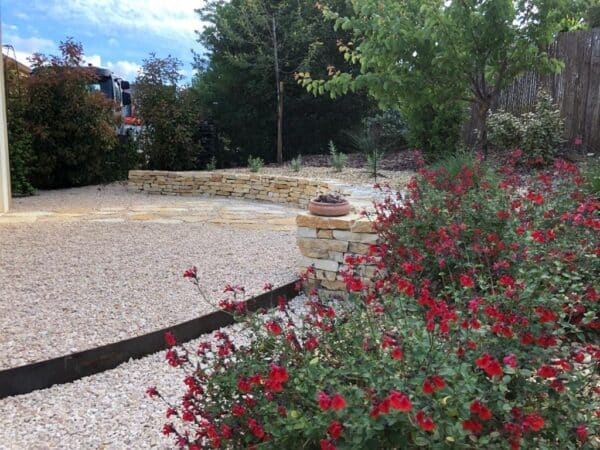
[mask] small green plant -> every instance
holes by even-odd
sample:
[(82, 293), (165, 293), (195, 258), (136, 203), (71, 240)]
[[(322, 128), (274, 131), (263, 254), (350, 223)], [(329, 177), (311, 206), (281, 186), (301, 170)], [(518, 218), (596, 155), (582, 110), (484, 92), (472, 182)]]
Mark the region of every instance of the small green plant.
[(371, 175), (376, 179), (379, 174), (379, 167), (384, 154), (383, 152), (375, 148), (371, 151), (367, 153), (367, 167)]
[(336, 172), (341, 172), (345, 166), (347, 159), (347, 155), (338, 151), (333, 141), (330, 141), (328, 146), (330, 151), (331, 160), (331, 164)]
[(255, 173), (259, 172), (262, 167), (264, 167), (264, 161), (262, 158), (258, 157), (254, 158), (251, 154), (248, 158), (248, 166), (250, 171)]
[(297, 157), (292, 159), (290, 162), (290, 166), (292, 171), (295, 172), (299, 172), (302, 166), (302, 157), (303, 156), (299, 155)]
[(217, 160), (215, 156), (212, 156), (210, 161), (206, 164), (206, 170), (209, 171), (213, 171), (217, 169)]

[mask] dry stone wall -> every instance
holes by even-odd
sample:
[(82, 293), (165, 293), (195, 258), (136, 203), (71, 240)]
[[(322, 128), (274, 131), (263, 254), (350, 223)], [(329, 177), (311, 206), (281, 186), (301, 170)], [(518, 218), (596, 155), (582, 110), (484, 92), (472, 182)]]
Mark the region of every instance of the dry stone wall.
[[(302, 255), (300, 271), (304, 271), (309, 265), (314, 267), (314, 273), (309, 275), (309, 287), (313, 287), (323, 291), (342, 293), (346, 290), (341, 271), (347, 269), (345, 263), (346, 257), (350, 255), (367, 255), (369, 251), (369, 245), (377, 242), (377, 236), (373, 230), (369, 220), (356, 214), (351, 214), (339, 217), (327, 217), (317, 216), (307, 212), (299, 214), (296, 219), (297, 229), (297, 242)], [(373, 265), (364, 265), (359, 271), (362, 281), (366, 284), (371, 284), (377, 268)]]
[(166, 171), (131, 170), (128, 177), (129, 190), (164, 195), (194, 195), (203, 194), (268, 201), (278, 203), (285, 203), (301, 207), (306, 207), (310, 199), (321, 193), (330, 192), (338, 192), (339, 188), (332, 183), (303, 178), (256, 174), (241, 174), (222, 172)]

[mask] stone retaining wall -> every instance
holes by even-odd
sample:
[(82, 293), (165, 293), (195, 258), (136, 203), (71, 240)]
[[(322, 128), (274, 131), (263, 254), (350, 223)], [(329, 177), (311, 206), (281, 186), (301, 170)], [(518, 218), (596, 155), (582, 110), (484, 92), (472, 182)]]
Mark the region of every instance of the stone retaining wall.
[(192, 195), (205, 194), (268, 201), (278, 203), (286, 203), (301, 207), (306, 207), (310, 199), (321, 193), (330, 192), (339, 192), (339, 188), (332, 183), (303, 178), (256, 174), (241, 174), (221, 172), (193, 171), (176, 172), (172, 171), (157, 171), (133, 170), (129, 171), (128, 184), (130, 190), (165, 195)]
[[(309, 286), (325, 291), (340, 293), (345, 291), (345, 285), (340, 271), (346, 269), (345, 258), (349, 255), (367, 255), (369, 251), (369, 245), (377, 242), (377, 236), (373, 230), (369, 220), (356, 214), (351, 214), (339, 217), (325, 217), (317, 216), (307, 212), (299, 214), (296, 219), (297, 229), (297, 242), (302, 256), (300, 270), (304, 271), (307, 267), (313, 265), (315, 269), (314, 274), (309, 275)], [(372, 265), (366, 265), (360, 268), (361, 280), (369, 285), (375, 273), (376, 267)]]

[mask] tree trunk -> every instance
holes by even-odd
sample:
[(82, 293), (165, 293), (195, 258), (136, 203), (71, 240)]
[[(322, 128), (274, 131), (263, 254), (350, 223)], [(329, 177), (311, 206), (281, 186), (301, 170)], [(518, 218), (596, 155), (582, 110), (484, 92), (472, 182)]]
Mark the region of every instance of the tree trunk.
[(284, 82), (279, 80), (278, 99), (277, 122), (277, 161), (279, 165), (283, 164), (283, 139), (282, 135), (283, 123), (283, 102)]
[(479, 126), (479, 130), (477, 143), (477, 147), (487, 156), (488, 152), (487, 121), (488, 115), (490, 108), (490, 103), (485, 101), (480, 101), (477, 105), (477, 115)]
[(278, 45), (276, 29), (276, 23), (275, 16), (272, 16), (272, 35), (274, 58), (274, 65), (277, 99), (277, 163), (282, 166), (283, 162), (283, 146), (282, 137), (283, 115), (283, 82), (280, 81), (280, 75), (278, 51)]

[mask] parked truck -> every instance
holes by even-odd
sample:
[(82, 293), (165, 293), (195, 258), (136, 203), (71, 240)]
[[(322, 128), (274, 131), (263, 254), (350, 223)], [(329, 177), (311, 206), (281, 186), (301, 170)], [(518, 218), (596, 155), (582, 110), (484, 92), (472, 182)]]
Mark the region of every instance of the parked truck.
[(95, 79), (88, 83), (88, 89), (93, 92), (101, 92), (107, 98), (111, 100), (115, 103), (116, 113), (119, 116), (121, 124), (117, 133), (121, 136), (126, 136), (131, 127), (129, 118), (133, 117), (132, 110), (130, 83), (127, 81), (115, 76), (109, 69), (102, 68), (89, 65), (88, 69), (94, 71)]

